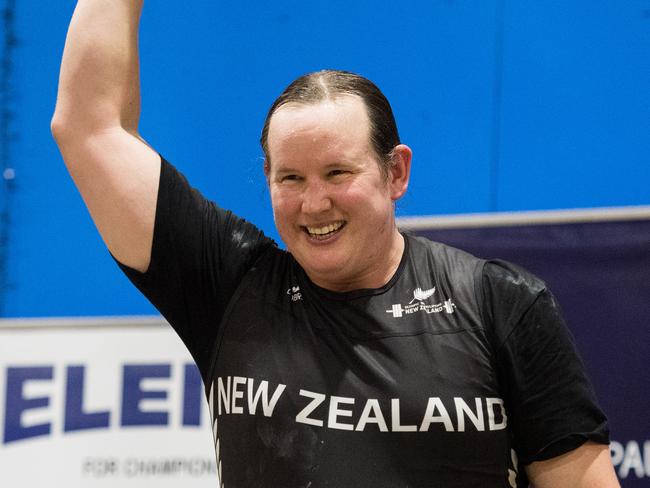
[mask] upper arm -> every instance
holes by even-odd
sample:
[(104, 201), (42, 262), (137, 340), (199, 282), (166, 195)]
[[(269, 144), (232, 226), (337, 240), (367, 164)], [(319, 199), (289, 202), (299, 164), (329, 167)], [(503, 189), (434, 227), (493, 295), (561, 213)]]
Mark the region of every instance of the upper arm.
[(104, 241), (111, 252), (120, 262), (140, 271), (145, 271), (150, 263), (160, 170), (160, 156), (136, 135), (118, 126), (89, 133), (63, 134), (53, 124), (53, 130), (67, 167)]
[(534, 462), (525, 467), (527, 474), (532, 485), (536, 488), (615, 488), (620, 487), (613, 468), (608, 446), (589, 442), (565, 454), (544, 461)]
[(564, 321), (558, 304), (543, 282), (526, 272), (506, 263), (486, 267), (485, 282), (486, 299), (490, 305), (489, 315), (492, 319), (497, 343), (495, 353), (500, 385), (508, 414), (508, 426), (512, 433), (513, 446), (523, 464), (550, 459), (571, 451), (589, 441), (607, 445), (609, 437), (607, 419), (598, 404), (584, 365), (576, 349), (573, 338)]

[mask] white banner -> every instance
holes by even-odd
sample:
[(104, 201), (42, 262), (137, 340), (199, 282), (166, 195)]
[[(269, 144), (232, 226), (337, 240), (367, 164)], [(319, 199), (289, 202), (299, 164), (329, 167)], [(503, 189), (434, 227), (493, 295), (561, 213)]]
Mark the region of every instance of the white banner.
[(209, 418), (201, 378), (187, 350), (169, 326), (160, 318), (105, 319), (57, 319), (0, 321), (0, 474), (3, 486), (87, 488), (96, 487), (218, 487)]

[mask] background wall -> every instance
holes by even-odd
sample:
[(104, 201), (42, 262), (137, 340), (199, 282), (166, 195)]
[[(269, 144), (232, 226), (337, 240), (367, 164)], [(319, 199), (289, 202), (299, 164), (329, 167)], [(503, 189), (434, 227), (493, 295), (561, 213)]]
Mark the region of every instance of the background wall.
[[(410, 194), (399, 204), (400, 215), (413, 215), (650, 204), (650, 0), (511, 1), (427, 0), (365, 2), (358, 0), (247, 2), (246, 1), (145, 2), (141, 36), (143, 111), (141, 130), (143, 137), (180, 168), (208, 196), (248, 218), (276, 238), (261, 169), (261, 153), (257, 141), (267, 108), (288, 82), (305, 72), (328, 67), (358, 71), (377, 83), (392, 102), (403, 141), (412, 146), (415, 155)], [(49, 119), (54, 109), (59, 63), (74, 1), (3, 0), (0, 138), (0, 155), (7, 179), (0, 181), (2, 212), (0, 242), (1, 315), (6, 317), (149, 314), (156, 313), (115, 268), (70, 180), (49, 132)]]

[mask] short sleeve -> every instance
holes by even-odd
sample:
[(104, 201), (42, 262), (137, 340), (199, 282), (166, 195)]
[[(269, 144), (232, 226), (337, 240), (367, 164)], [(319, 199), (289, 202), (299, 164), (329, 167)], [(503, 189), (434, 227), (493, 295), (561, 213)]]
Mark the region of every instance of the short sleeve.
[(243, 276), (262, 253), (274, 245), (258, 228), (207, 200), (171, 165), (162, 158), (151, 259), (148, 269), (144, 274), (118, 263), (120, 267), (134, 284), (152, 303), (174, 328), (188, 348), (204, 376), (209, 365), (209, 360), (220, 322), (229, 301)]
[(523, 269), (502, 261), (494, 261), (485, 263), (483, 271), (483, 312), (493, 327), (496, 361), (515, 451), (523, 464), (552, 458), (576, 448), (588, 440), (606, 445), (609, 441), (607, 419), (598, 405), (593, 389), (587, 377), (584, 365), (577, 352), (573, 338), (564, 321), (558, 304), (543, 282)]

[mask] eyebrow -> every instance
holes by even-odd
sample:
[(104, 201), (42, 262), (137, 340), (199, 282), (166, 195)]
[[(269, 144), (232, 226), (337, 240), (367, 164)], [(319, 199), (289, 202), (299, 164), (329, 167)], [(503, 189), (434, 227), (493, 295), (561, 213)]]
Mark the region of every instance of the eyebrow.
[(301, 171), (296, 168), (292, 167), (278, 167), (279, 165), (274, 163), (273, 168), (275, 173), (293, 173)]

